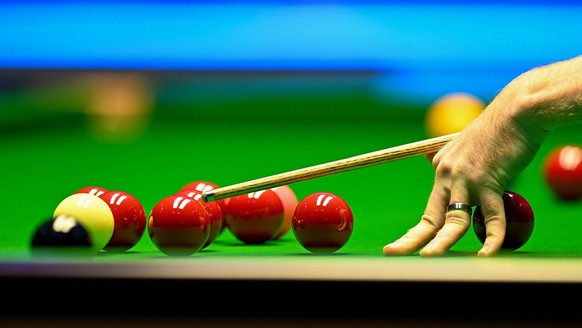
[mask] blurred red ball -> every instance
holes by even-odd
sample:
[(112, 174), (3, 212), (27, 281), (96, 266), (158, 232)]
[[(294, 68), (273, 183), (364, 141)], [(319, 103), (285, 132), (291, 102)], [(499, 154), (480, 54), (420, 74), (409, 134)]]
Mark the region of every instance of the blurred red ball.
[(582, 147), (577, 145), (563, 145), (557, 147), (550, 151), (545, 159), (543, 170), (544, 177), (547, 184), (553, 193), (561, 200), (579, 200), (582, 196)]

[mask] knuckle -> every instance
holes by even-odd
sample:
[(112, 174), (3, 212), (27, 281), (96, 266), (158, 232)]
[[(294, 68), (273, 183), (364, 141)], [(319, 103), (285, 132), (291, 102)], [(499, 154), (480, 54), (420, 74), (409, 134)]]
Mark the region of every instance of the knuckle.
[(442, 160), (444, 161), (442, 161), (436, 165), (435, 169), (435, 173), (437, 177), (448, 177), (451, 175), (452, 171), (452, 167), (449, 162)]
[(427, 213), (423, 214), (421, 218), (421, 222), (425, 225), (430, 227), (435, 232), (442, 228), (444, 221), (433, 216)]
[(467, 218), (468, 214), (462, 211), (451, 211), (453, 212), (448, 212), (445, 217), (445, 224), (450, 224), (457, 225), (463, 227), (468, 227), (470, 224), (470, 220)]

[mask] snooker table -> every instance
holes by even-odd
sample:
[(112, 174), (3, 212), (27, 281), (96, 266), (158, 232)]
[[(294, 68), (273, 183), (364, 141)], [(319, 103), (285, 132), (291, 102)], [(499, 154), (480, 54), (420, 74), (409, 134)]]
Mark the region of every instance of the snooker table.
[(206, 180), (224, 186), (425, 139), (423, 108), (408, 108), (403, 104), (380, 104), (359, 88), (336, 94), (327, 89), (312, 93), (264, 95), (246, 100), (207, 96), (206, 101), (184, 103), (165, 93), (161, 84), (146, 127), (132, 139), (103, 138), (92, 130), (89, 114), (71, 108), (82, 108), (82, 92), (69, 85), (67, 101), (45, 96), (42, 106), (31, 100), (39, 94), (24, 93), (9, 105), (16, 108), (11, 118), (4, 117), (0, 141), (2, 184), (0, 191), (3, 206), (0, 245), (0, 286), (4, 301), (0, 318), (1, 326), (99, 326), (123, 323), (147, 327), (163, 325), (180, 327), (195, 324), (206, 326), (352, 326), (357, 324), (415, 326), (486, 326), (499, 322), (527, 326), (540, 326), (560, 323), (575, 326), (579, 321), (576, 298), (582, 291), (582, 202), (563, 202), (553, 197), (540, 175), (544, 156), (552, 147), (564, 143), (582, 143), (579, 125), (553, 131), (530, 166), (510, 186), (529, 200), (536, 216), (534, 232), (528, 243), (516, 251), (485, 259), (475, 257), (480, 244), (471, 229), (446, 255), (432, 259), (418, 256), (385, 257), (381, 248), (418, 222), (432, 186), (433, 172), (429, 163), (421, 156), (300, 182), (290, 185), (299, 199), (318, 191), (331, 191), (346, 200), (354, 213), (354, 231), (348, 243), (334, 254), (314, 255), (299, 246), (291, 231), (277, 240), (258, 245), (245, 245), (225, 230), (212, 245), (188, 257), (169, 257), (157, 250), (146, 233), (136, 246), (122, 254), (102, 252), (90, 257), (60, 256), (33, 256), (30, 251), (30, 237), (39, 223), (50, 217), (57, 204), (75, 190), (91, 184), (126, 191), (138, 197), (147, 213), (157, 201), (195, 180)]

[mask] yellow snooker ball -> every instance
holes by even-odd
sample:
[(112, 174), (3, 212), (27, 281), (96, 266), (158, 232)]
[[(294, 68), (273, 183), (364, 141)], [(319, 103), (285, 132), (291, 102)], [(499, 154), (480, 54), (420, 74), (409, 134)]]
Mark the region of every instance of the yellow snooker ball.
[(486, 106), (484, 102), (475, 96), (468, 93), (457, 92), (444, 95), (433, 102), (427, 111), (425, 119), (425, 124), (426, 132), (429, 137), (436, 137), (458, 132), (462, 130), (478, 116), (479, 116)]
[(86, 193), (77, 193), (69, 196), (60, 202), (54, 211), (53, 218), (63, 215), (67, 215), (75, 218), (88, 230), (96, 252), (102, 250), (112, 237), (114, 229), (114, 215), (106, 201), (95, 195)]

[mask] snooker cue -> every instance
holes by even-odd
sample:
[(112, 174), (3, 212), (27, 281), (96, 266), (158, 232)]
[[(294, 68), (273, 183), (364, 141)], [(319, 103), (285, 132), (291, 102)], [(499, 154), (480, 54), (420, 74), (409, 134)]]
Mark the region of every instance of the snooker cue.
[(351, 157), (326, 163), (303, 168), (227, 186), (202, 192), (202, 201), (208, 202), (231, 197), (243, 194), (267, 189), (338, 173), (362, 168), (407, 158), (422, 154), (426, 154), (436, 152), (451, 140), (460, 133), (455, 133), (423, 140)]

